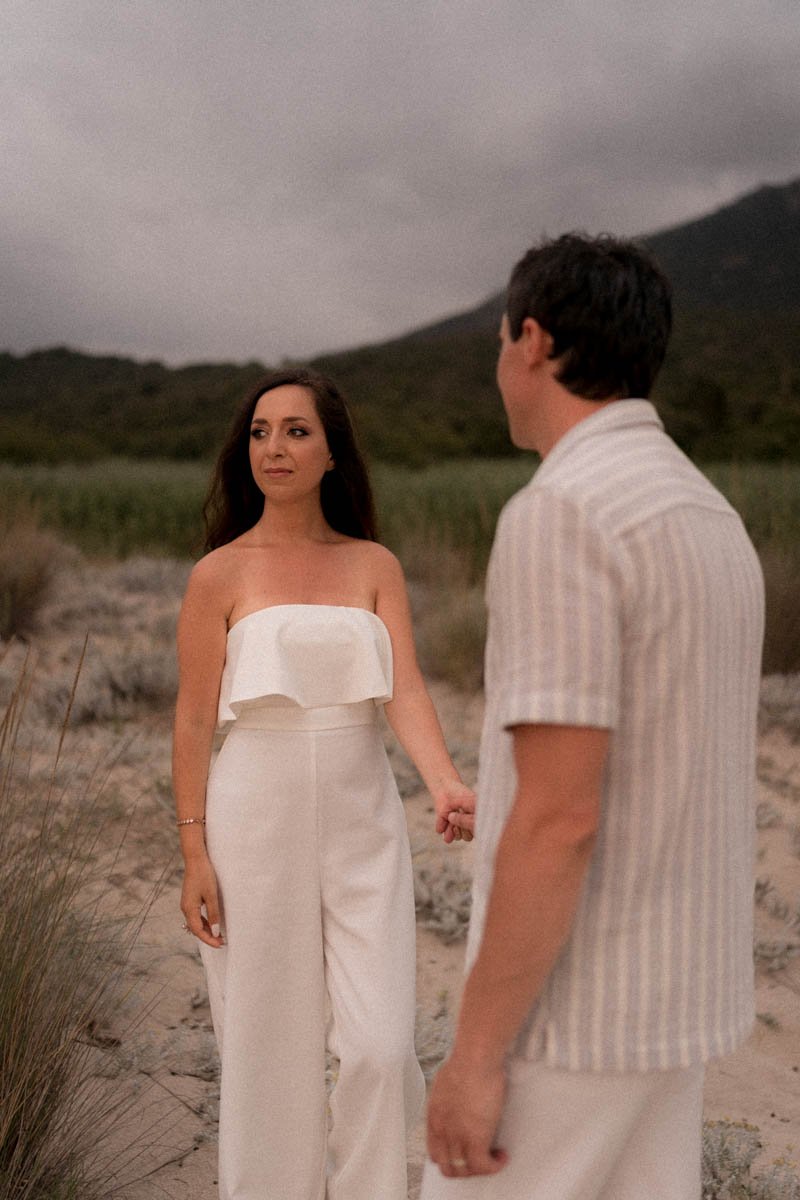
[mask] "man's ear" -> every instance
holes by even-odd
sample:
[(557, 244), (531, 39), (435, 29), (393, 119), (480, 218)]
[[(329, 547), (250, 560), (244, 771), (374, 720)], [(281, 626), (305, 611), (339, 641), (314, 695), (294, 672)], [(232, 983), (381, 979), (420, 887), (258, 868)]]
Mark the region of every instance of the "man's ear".
[(553, 346), (553, 338), (533, 317), (527, 317), (523, 320), (521, 334), (522, 348), (526, 364), (529, 368), (539, 366), (551, 357)]

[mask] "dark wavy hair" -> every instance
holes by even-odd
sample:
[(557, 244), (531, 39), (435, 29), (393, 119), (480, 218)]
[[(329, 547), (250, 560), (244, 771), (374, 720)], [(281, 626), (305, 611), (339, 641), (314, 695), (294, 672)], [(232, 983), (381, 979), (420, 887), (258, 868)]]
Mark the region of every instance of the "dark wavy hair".
[(335, 464), (323, 477), (320, 488), (322, 512), (329, 525), (339, 533), (367, 540), (377, 540), (377, 527), (371, 484), (350, 414), (342, 395), (331, 379), (307, 368), (290, 368), (275, 370), (261, 380), (249, 393), (233, 422), (217, 459), (203, 507), (206, 552), (222, 546), (254, 526), (263, 513), (264, 496), (254, 480), (249, 459), (249, 442), (252, 417), (261, 395), (282, 386), (293, 385), (305, 388), (311, 393)]
[(552, 358), (560, 360), (556, 378), (569, 391), (584, 399), (647, 398), (663, 361), (671, 328), (671, 285), (651, 254), (643, 246), (604, 235), (595, 238), (573, 232), (531, 248), (515, 267), (508, 285), (506, 308), (511, 339), (519, 340), (524, 319), (532, 316), (553, 338)]

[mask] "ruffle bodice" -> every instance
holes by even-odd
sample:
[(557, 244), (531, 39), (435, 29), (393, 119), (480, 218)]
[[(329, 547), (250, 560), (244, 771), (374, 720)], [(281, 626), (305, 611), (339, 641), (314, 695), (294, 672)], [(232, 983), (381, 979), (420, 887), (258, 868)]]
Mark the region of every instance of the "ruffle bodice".
[(392, 697), (392, 651), (389, 633), (379, 617), (366, 609), (333, 605), (291, 604), (265, 607), (248, 614), (233, 625), (228, 634), (226, 659), (221, 682), (218, 713), (218, 728), (226, 728), (247, 710), (275, 706), (296, 705), (306, 709), (358, 703), (370, 699), (381, 705)]

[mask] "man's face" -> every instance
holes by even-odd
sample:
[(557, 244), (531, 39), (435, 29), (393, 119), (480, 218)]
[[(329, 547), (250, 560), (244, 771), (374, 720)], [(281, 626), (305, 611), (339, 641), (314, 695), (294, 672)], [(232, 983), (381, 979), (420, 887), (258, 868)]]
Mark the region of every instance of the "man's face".
[(529, 415), (530, 401), (530, 375), (526, 368), (522, 338), (515, 341), (511, 338), (507, 316), (503, 313), (499, 333), (500, 346), (496, 370), (496, 379), (506, 413), (512, 442), (517, 446), (523, 448), (530, 448), (524, 429)]

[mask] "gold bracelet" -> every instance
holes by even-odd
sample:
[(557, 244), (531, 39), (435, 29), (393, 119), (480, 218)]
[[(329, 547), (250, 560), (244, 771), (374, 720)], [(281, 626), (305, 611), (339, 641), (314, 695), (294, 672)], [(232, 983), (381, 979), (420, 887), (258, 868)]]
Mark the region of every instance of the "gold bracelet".
[(179, 819), (175, 822), (177, 826), (184, 826), (196, 823), (205, 825), (206, 821), (205, 817), (188, 817), (190, 818)]

